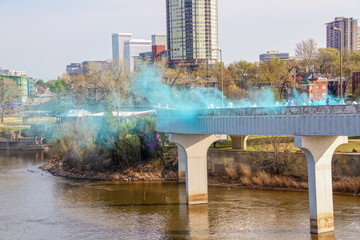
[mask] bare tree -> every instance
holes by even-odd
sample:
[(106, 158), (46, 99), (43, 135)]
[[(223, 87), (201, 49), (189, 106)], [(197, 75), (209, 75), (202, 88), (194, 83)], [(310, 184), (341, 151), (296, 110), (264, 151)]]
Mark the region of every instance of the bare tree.
[(101, 74), (94, 79), (95, 81), (96, 88), (104, 94), (104, 98), (107, 102), (107, 105), (113, 109), (117, 109), (119, 112), (120, 107), (132, 105), (134, 100), (131, 95), (130, 86), (131, 88), (132, 79), (129, 72), (126, 71), (124, 65), (116, 63), (112, 63), (110, 67), (108, 72), (104, 74)]
[(9, 108), (11, 103), (16, 100), (20, 95), (20, 89), (12, 79), (4, 78), (0, 78), (0, 94), (1, 114), (1, 123), (3, 123), (4, 119), (4, 111)]
[(312, 71), (313, 69), (314, 61), (316, 57), (317, 51), (317, 44), (314, 39), (311, 38), (307, 40), (302, 40), (301, 42), (296, 44), (295, 53), (297, 59), (302, 61), (306, 67), (307, 69), (305, 70), (309, 71)]

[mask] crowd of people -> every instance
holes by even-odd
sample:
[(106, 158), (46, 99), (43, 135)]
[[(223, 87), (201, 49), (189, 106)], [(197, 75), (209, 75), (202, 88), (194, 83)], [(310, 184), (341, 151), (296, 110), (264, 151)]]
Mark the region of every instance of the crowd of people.
[[(343, 99), (339, 100), (331, 100), (328, 97), (324, 103), (321, 99), (319, 99), (315, 102), (314, 103), (313, 99), (308, 99), (305, 103), (304, 101), (303, 106), (307, 106), (324, 105), (344, 105), (351, 104), (353, 105), (358, 104), (356, 100), (354, 98), (351, 103), (346, 103)], [(289, 99), (284, 105), (285, 106), (296, 106), (296, 104), (293, 99)], [(276, 104), (278, 106), (280, 105), (277, 101)]]
[[(275, 105), (277, 107), (285, 106), (311, 106), (332, 105), (355, 105), (359, 103), (354, 99), (350, 102), (350, 101), (345, 102), (342, 98), (342, 100), (328, 98), (324, 101), (320, 99), (316, 101), (312, 100), (314, 99), (309, 99), (301, 104), (300, 105), (298, 100), (295, 102), (294, 99), (290, 99), (284, 102), (275, 101)], [(259, 105), (255, 102), (254, 101), (251, 105), (251, 102), (247, 102), (244, 104), (236, 104), (237, 106), (232, 102), (228, 102), (227, 104), (227, 108), (246, 107), (251, 107), (255, 108)], [(210, 109), (222, 108), (211, 103), (208, 107)], [(264, 106), (267, 107), (271, 107), (269, 106)], [(298, 104), (298, 105), (296, 103), (297, 102)]]

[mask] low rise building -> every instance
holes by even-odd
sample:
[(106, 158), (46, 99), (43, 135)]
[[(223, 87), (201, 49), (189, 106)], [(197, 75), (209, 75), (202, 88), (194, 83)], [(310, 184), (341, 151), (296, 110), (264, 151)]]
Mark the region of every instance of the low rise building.
[(108, 61), (84, 61), (81, 63), (72, 63), (66, 66), (66, 73), (71, 77), (73, 77), (79, 75), (83, 75), (90, 74), (96, 72), (101, 72), (105, 73), (109, 71), (112, 64)]
[(19, 99), (22, 103), (24, 102), (30, 97), (34, 96), (34, 80), (32, 77), (20, 76), (4, 75), (0, 75), (0, 78), (9, 79), (10, 79), (15, 82), (18, 87), (20, 88), (20, 95), (18, 101)]
[(282, 60), (290, 61), (289, 53), (282, 53), (278, 51), (266, 51), (268, 52), (259, 55), (259, 59), (261, 62), (270, 61), (272, 57), (278, 58)]
[(309, 99), (313, 100), (315, 102), (321, 100), (325, 100), (328, 95), (328, 85), (329, 79), (323, 77), (317, 76), (313, 73), (308, 73), (302, 80), (300, 83), (300, 87), (299, 92), (307, 94)]
[(0, 68), (0, 75), (15, 76), (26, 76), (26, 71), (13, 70)]

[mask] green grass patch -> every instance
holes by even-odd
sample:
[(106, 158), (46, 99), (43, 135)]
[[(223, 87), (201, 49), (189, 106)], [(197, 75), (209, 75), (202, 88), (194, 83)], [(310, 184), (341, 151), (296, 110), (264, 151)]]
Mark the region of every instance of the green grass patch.
[(24, 129), (28, 129), (30, 127), (19, 127), (13, 126), (15, 127), (1, 127), (0, 125), (0, 132), (11, 131), (20, 131)]
[[(216, 142), (215, 145), (215, 149), (232, 149), (232, 141), (224, 141), (220, 142)], [(214, 143), (209, 147), (212, 148), (214, 149)]]
[[(334, 151), (337, 152), (348, 153), (355, 152), (352, 150), (356, 149), (359, 153), (360, 151), (360, 141), (351, 141), (351, 139), (349, 139), (349, 143), (340, 146)], [(251, 144), (251, 141), (248, 141), (247, 147), (247, 151), (273, 151), (274, 149), (272, 145), (270, 144)], [(301, 150), (299, 148), (294, 147), (294, 142), (289, 142), (291, 143), (279, 143), (278, 146), (277, 146), (280, 152), (291, 149), (291, 152), (297, 152)], [(227, 149), (231, 150), (232, 148), (232, 141), (224, 141), (222, 142), (216, 142), (215, 147), (215, 148), (213, 143), (209, 148), (215, 149)], [(258, 139), (265, 138), (267, 137), (261, 136), (251, 136), (247, 139)], [(285, 137), (290, 137), (288, 136), (282, 136)]]
[(346, 144), (341, 145), (334, 151), (337, 152), (353, 152), (353, 149), (357, 149), (360, 153), (360, 141), (354, 141), (348, 140), (350, 141)]
[(352, 137), (349, 137), (349, 140), (354, 139), (360, 139), (360, 136), (356, 136)]

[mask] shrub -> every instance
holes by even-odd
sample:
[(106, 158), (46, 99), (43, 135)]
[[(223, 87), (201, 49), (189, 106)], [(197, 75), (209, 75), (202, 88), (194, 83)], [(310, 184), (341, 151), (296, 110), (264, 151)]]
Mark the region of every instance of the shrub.
[(160, 146), (160, 141), (155, 130), (155, 119), (149, 117), (129, 119), (125, 119), (116, 121), (111, 113), (105, 113), (104, 119), (99, 123), (89, 120), (80, 122), (62, 123), (58, 129), (61, 129), (53, 136), (57, 139), (52, 143), (53, 147), (52, 152), (55, 157), (62, 160), (63, 164), (66, 168), (91, 169), (99, 171), (109, 169), (116, 170), (135, 166), (157, 160), (159, 166), (168, 163), (175, 164), (168, 159), (174, 157), (174, 154), (169, 154), (169, 152)]

